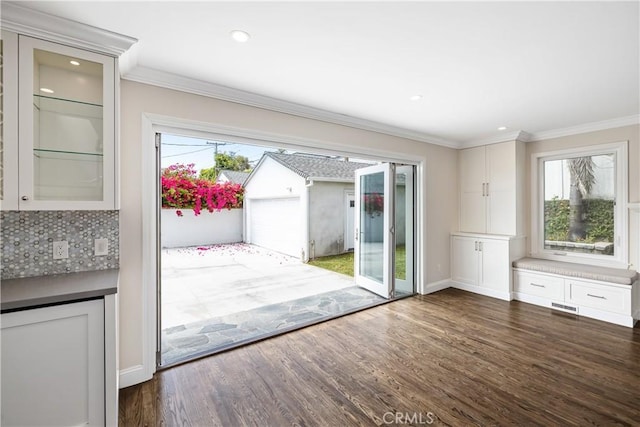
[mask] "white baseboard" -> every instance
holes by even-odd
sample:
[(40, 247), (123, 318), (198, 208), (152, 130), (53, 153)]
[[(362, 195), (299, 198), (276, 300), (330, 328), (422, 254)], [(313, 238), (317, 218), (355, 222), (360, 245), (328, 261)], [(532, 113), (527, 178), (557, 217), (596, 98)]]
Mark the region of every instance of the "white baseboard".
[(588, 307), (580, 306), (579, 309), (579, 314), (587, 317), (607, 322), (616, 324), (622, 326), (633, 328), (635, 323), (635, 321), (632, 316), (620, 314), (594, 309)]
[[(616, 324), (618, 325), (632, 328), (637, 320), (636, 316), (631, 316), (599, 310), (583, 306), (578, 306), (578, 310), (577, 315)], [(520, 293), (514, 293), (514, 299), (523, 302), (545, 307), (551, 308), (551, 300), (531, 295)], [(640, 310), (635, 314), (640, 316)], [(572, 303), (568, 303), (566, 304), (573, 305)]]
[(152, 375), (150, 376), (147, 371), (143, 365), (135, 365), (125, 369), (121, 369), (119, 372), (119, 388), (121, 389), (147, 381), (151, 379)]
[(533, 295), (526, 294), (518, 292), (514, 292), (513, 297), (515, 300), (535, 305), (547, 307), (547, 308), (551, 308), (551, 300), (537, 296)]
[(420, 294), (424, 295), (432, 293), (449, 288), (451, 287), (452, 283), (450, 279), (446, 279), (440, 281), (429, 283), (423, 288), (423, 292)]
[(511, 301), (513, 298), (510, 292), (497, 291), (492, 289), (482, 287), (453, 281), (450, 281), (451, 287), (462, 290), (478, 294), (507, 301)]

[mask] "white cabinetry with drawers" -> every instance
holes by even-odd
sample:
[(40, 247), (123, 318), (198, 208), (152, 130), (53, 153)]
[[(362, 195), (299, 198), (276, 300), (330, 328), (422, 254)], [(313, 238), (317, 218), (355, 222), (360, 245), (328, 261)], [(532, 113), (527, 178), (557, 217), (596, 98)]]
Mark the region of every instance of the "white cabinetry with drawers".
[(514, 299), (579, 315), (618, 324), (623, 326), (632, 327), (640, 315), (640, 305), (638, 292), (638, 283), (627, 285), (584, 279), (578, 279), (571, 277), (516, 268), (514, 272)]

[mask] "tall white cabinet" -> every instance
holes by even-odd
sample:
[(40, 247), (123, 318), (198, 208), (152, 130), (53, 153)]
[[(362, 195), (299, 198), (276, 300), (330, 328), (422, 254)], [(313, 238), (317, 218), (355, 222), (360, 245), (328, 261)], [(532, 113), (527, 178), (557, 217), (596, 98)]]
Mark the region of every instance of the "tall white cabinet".
[(525, 242), (525, 150), (524, 143), (518, 140), (459, 150), (459, 216), (460, 232), (451, 234), (451, 279), (455, 287), (497, 298), (508, 300), (512, 299), (512, 285), (511, 262), (526, 255)]
[(524, 180), (525, 152), (524, 143), (519, 141), (512, 141), (466, 149), (459, 151), (460, 213), (460, 231), (466, 232), (508, 235), (524, 235)]

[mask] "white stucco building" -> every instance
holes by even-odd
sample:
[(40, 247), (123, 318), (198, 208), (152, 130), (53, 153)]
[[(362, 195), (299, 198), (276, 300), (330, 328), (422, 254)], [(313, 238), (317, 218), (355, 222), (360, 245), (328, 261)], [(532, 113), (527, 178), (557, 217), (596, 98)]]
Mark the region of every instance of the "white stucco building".
[(312, 258), (342, 253), (354, 248), (354, 182), (355, 170), (371, 165), (365, 163), (351, 162), (339, 158), (302, 154), (288, 154), (268, 152), (264, 154), (245, 183), (244, 211), (245, 215), (245, 241), (305, 260)]

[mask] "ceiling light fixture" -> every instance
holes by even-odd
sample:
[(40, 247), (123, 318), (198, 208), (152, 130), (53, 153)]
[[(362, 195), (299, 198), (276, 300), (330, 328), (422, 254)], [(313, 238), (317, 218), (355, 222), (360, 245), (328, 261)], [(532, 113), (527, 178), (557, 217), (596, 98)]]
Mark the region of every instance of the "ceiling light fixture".
[(77, 66), (81, 65), (79, 64), (81, 63), (75, 60), (71, 60), (70, 63), (72, 65)]
[(497, 128), (497, 130), (502, 131), (507, 129), (507, 127), (505, 126), (501, 126)]
[(251, 38), (250, 34), (244, 31), (240, 30), (234, 30), (230, 32), (231, 37), (237, 42), (242, 43), (248, 42), (247, 41)]
[(414, 95), (410, 97), (410, 100), (413, 101), (417, 101), (422, 99), (424, 97), (421, 95)]
[(40, 91), (48, 94), (53, 94), (54, 92), (54, 91), (48, 88), (42, 87), (44, 88), (40, 88)]

